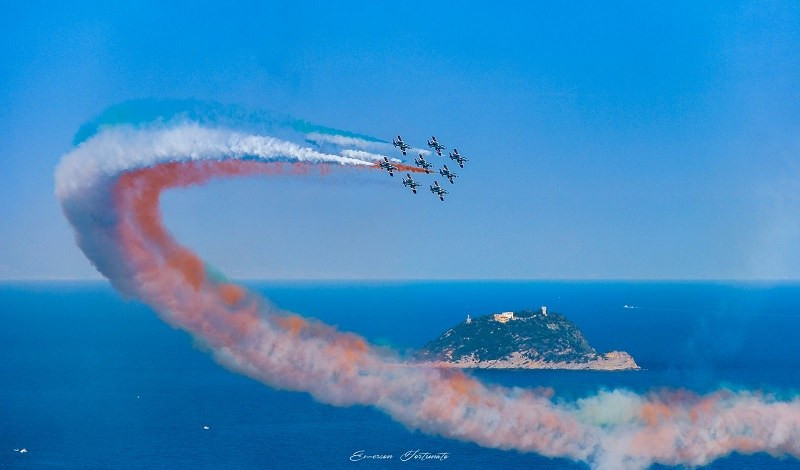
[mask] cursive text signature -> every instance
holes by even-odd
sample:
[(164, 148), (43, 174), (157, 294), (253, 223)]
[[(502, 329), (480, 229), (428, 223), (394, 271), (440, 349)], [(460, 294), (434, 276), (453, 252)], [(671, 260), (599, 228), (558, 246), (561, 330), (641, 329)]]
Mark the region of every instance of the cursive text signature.
[[(448, 459), (450, 455), (448, 452), (425, 452), (417, 449), (415, 450), (410, 450), (399, 455), (399, 460), (403, 462), (414, 461), (442, 461)], [(371, 454), (367, 453), (366, 450), (358, 450), (352, 454), (349, 458), (350, 461), (355, 462), (369, 460), (394, 460), (394, 454), (377, 453)]]

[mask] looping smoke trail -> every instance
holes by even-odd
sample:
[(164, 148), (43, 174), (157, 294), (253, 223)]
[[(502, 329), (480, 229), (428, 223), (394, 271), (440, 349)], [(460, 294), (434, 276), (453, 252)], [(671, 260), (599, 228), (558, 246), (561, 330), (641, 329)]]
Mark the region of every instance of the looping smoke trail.
[[(662, 392), (643, 396), (623, 390), (605, 391), (572, 403), (554, 402), (547, 391), (487, 386), (457, 371), (405, 366), (393, 352), (371, 346), (358, 336), (278, 310), (243, 287), (210, 277), (201, 259), (175, 241), (162, 225), (159, 204), (160, 193), (171, 188), (201, 184), (214, 177), (292, 172), (302, 175), (314, 168), (340, 167), (374, 169), (381, 155), (359, 150), (381, 148), (373, 143), (360, 145), (358, 137), (334, 135), (324, 138), (326, 145), (347, 144), (336, 153), (326, 153), (277, 138), (239, 133), (192, 123), (154, 127), (106, 127), (64, 156), (56, 172), (56, 193), (75, 232), (78, 245), (95, 266), (120, 292), (148, 303), (171, 325), (188, 331), (207, 345), (221, 364), (275, 387), (305, 391), (324, 402), (339, 405), (373, 405), (411, 428), (500, 449), (511, 449), (586, 462), (597, 468), (643, 468), (653, 463), (701, 465), (733, 452), (800, 456), (800, 400), (782, 401), (757, 393), (720, 391), (702, 397), (686, 392)], [(417, 171), (402, 164), (401, 171)]]

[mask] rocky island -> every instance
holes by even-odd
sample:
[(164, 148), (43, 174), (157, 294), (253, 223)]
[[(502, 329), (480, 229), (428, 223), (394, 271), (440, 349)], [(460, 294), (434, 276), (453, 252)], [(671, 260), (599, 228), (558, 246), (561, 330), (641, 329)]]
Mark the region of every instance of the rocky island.
[(562, 314), (547, 311), (545, 306), (539, 310), (526, 310), (485, 315), (474, 319), (469, 317), (463, 322), (449, 329), (417, 352), (413, 361), (419, 364), (437, 367), (472, 368), (597, 370), (611, 371), (640, 369), (631, 355), (623, 351), (613, 351), (601, 354), (591, 347), (579, 329)]

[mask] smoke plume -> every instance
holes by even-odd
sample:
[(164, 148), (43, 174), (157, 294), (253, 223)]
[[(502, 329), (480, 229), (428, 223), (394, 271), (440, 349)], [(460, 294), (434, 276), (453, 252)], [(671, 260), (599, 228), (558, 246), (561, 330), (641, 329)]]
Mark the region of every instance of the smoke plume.
[[(606, 391), (569, 403), (554, 401), (546, 391), (486, 385), (458, 371), (405, 365), (393, 351), (372, 346), (359, 336), (280, 310), (243, 287), (209, 275), (201, 258), (177, 242), (164, 228), (158, 203), (163, 190), (200, 184), (212, 178), (289, 173), (304, 174), (333, 166), (372, 171), (387, 145), (344, 136), (316, 134), (305, 141), (324, 141), (326, 152), (280, 138), (218, 128), (203, 123), (183, 122), (144, 126), (117, 125), (102, 127), (64, 156), (56, 172), (56, 192), (81, 250), (121, 294), (146, 302), (169, 324), (187, 331), (207, 346), (222, 365), (274, 387), (308, 392), (321, 402), (344, 406), (358, 404), (374, 406), (410, 428), (492, 448), (514, 450), (585, 462), (596, 468), (644, 468), (654, 463), (702, 465), (733, 452), (800, 456), (800, 400), (781, 401), (763, 393), (721, 391), (701, 396), (685, 391), (665, 391), (642, 395), (622, 390)], [(416, 171), (402, 164), (401, 171)]]

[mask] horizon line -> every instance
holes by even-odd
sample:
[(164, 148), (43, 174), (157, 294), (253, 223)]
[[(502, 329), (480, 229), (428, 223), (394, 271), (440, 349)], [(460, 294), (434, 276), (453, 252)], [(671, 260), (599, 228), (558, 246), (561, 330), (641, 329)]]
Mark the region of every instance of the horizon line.
[[(297, 282), (301, 283), (310, 282), (361, 282), (365, 283), (386, 282), (644, 282), (661, 282), (690, 283), (695, 282), (750, 283), (795, 283), (800, 282), (800, 278), (665, 278), (620, 278), (610, 277), (606, 278), (554, 277), (550, 278), (542, 277), (520, 278), (405, 278), (396, 277), (378, 278), (325, 278), (321, 277), (295, 278), (228, 278), (227, 280), (233, 282)], [(42, 282), (59, 283), (76, 282), (93, 283), (110, 282), (105, 277), (22, 277), (20, 278), (0, 278), (0, 283), (29, 283)]]

